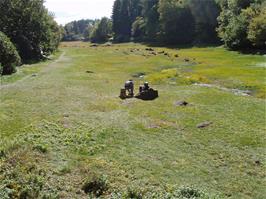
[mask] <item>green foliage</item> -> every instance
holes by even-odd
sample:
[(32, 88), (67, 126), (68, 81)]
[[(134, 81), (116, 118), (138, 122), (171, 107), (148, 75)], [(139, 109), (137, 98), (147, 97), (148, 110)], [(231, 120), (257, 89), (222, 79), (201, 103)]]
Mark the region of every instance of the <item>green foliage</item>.
[(145, 40), (150, 41), (154, 41), (158, 40), (158, 34), (160, 30), (159, 17), (158, 6), (159, 0), (152, 0), (146, 1), (148, 0), (142, 0), (142, 14), (144, 18), (145, 22), (145, 36), (146, 36)]
[(98, 43), (107, 42), (111, 36), (112, 32), (112, 24), (111, 20), (106, 17), (105, 17), (101, 19), (98, 24), (95, 25), (90, 35), (90, 40), (93, 42)]
[(141, 17), (137, 17), (135, 21), (132, 25), (132, 33), (131, 33), (133, 38), (134, 38), (135, 41), (142, 41), (144, 39), (145, 33), (145, 22), (143, 18)]
[(195, 21), (191, 12), (188, 6), (183, 4), (183, 1), (169, 0), (160, 0), (159, 3), (160, 22), (161, 28), (161, 36), (163, 41), (169, 44), (187, 44), (191, 43), (194, 39), (195, 29)]
[(97, 20), (89, 20), (91, 19), (86, 20), (82, 19), (83, 20), (74, 21), (67, 23), (64, 27), (64, 31), (65, 31), (63, 39), (63, 41), (75, 41), (88, 40), (90, 35), (92, 31), (92, 27), (99, 21)]
[(248, 29), (248, 39), (252, 42), (253, 46), (256, 46), (261, 48), (266, 47), (266, 3), (262, 8), (258, 9), (260, 11), (258, 15), (251, 19)]
[(48, 55), (54, 51), (55, 51), (59, 44), (61, 37), (60, 29), (54, 20), (52, 16), (45, 7), (43, 0), (2, 0), (0, 3), (0, 31), (4, 32), (11, 40), (15, 44), (22, 59), (22, 60), (41, 59), (44, 55)]
[(195, 38), (194, 42), (198, 44), (199, 43), (204, 43), (202, 44), (209, 43), (218, 43), (218, 38), (217, 34), (216, 29), (218, 25), (217, 18), (218, 17), (220, 13), (220, 9), (218, 3), (214, 0), (187, 0), (187, 3), (190, 9), (195, 20)]
[(262, 1), (250, 0), (241, 1), (239, 0), (224, 0), (221, 4), (222, 11), (218, 19), (219, 23), (218, 32), (220, 37), (224, 42), (226, 46), (232, 49), (239, 49), (250, 48), (253, 43), (253, 47), (261, 47), (265, 40), (265, 20), (263, 20), (265, 15), (263, 9), (261, 9), (262, 5)]
[(10, 74), (16, 72), (16, 68), (15, 67), (21, 64), (21, 60), (15, 47), (10, 40), (4, 33), (0, 32), (0, 74), (5, 74), (3, 75)]
[(114, 3), (112, 16), (113, 24), (114, 40), (118, 42), (120, 42), (129, 41), (131, 37), (131, 33), (132, 25), (138, 16), (140, 16), (141, 12), (140, 0), (116, 0)]
[(216, 31), (217, 24), (217, 18), (220, 12), (219, 7), (215, 0), (203, 0), (199, 1), (195, 0), (187, 0), (183, 1), (169, 0), (164, 1), (154, 0), (140, 0), (136, 1), (126, 0), (116, 0), (113, 9), (113, 28), (115, 41), (128, 41), (132, 36), (135, 41), (147, 41), (156, 42), (160, 41), (169, 44), (188, 44), (193, 42), (200, 43), (217, 43), (218, 39)]

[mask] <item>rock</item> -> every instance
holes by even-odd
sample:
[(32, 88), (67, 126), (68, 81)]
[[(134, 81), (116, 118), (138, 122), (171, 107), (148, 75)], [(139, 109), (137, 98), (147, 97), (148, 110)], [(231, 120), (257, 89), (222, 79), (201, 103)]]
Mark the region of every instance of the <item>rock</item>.
[(160, 128), (160, 126), (155, 124), (152, 124), (147, 127), (150, 129), (156, 129)]
[(147, 74), (143, 72), (138, 72), (133, 74), (132, 73), (132, 77), (137, 78), (141, 78), (145, 76)]
[(152, 48), (147, 48), (144, 50), (149, 51), (156, 51)]
[(37, 74), (32, 74), (32, 77), (37, 77)]
[(154, 100), (159, 97), (158, 92), (157, 90), (153, 90), (151, 87), (148, 91), (145, 91), (141, 92), (135, 96), (135, 98), (143, 100)]
[(68, 118), (69, 116), (69, 114), (64, 114), (63, 117)]
[(185, 101), (179, 101), (175, 102), (175, 105), (178, 106), (185, 106), (189, 105), (189, 103)]
[(197, 128), (205, 128), (211, 125), (213, 123), (211, 122), (208, 121), (201, 123), (197, 125)]
[(155, 52), (150, 53), (153, 55), (157, 55), (157, 53)]
[(5, 152), (2, 150), (0, 150), (0, 159), (4, 157), (5, 157)]
[(256, 165), (260, 166), (261, 165), (261, 161), (260, 160), (256, 160), (255, 163)]
[(189, 62), (191, 60), (187, 58), (184, 59), (185, 62)]

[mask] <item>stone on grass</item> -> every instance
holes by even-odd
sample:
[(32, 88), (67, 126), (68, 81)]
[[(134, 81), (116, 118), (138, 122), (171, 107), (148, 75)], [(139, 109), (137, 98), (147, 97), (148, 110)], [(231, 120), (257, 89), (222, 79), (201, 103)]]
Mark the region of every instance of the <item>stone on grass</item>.
[(156, 51), (152, 48), (146, 48), (146, 51)]
[(208, 121), (201, 123), (197, 125), (197, 128), (205, 128), (211, 125), (213, 123), (211, 122)]
[(182, 100), (180, 101), (175, 102), (175, 105), (178, 106), (185, 106), (189, 105), (189, 103), (185, 101)]

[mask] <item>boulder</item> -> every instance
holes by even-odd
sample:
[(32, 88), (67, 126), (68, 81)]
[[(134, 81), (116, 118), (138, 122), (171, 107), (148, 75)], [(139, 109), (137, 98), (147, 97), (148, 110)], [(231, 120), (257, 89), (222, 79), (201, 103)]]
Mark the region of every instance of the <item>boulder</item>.
[(158, 91), (151, 88), (149, 90), (145, 91), (143, 91), (139, 93), (135, 96), (135, 98), (143, 100), (153, 100), (159, 97), (158, 92)]
[(175, 102), (175, 105), (178, 106), (185, 106), (189, 105), (189, 103), (185, 101), (179, 101)]
[(149, 51), (156, 51), (152, 48), (147, 48), (144, 50)]
[(208, 121), (201, 123), (197, 125), (197, 128), (205, 128), (211, 125), (213, 123), (211, 122)]

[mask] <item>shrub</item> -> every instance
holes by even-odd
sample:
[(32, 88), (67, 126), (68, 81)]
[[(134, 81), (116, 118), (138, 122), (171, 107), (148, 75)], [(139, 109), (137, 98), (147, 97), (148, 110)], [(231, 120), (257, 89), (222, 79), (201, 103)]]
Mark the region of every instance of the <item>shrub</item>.
[(0, 32), (0, 64), (2, 67), (0, 66), (0, 68), (1, 74), (5, 75), (14, 73), (16, 71), (15, 67), (21, 64), (21, 60), (19, 55), (15, 47), (8, 37), (4, 34), (5, 33)]

